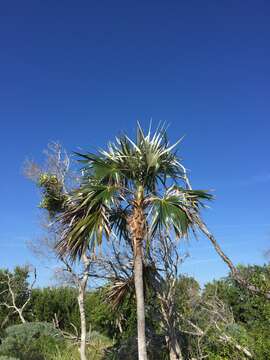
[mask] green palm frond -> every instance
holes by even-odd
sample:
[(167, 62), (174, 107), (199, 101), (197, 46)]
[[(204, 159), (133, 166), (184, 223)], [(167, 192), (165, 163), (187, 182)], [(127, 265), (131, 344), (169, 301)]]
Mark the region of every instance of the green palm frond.
[(173, 229), (177, 237), (183, 236), (187, 234), (191, 221), (188, 214), (184, 208), (182, 203), (177, 196), (170, 195), (166, 195), (162, 198), (156, 197), (152, 199), (152, 211), (151, 230), (151, 234), (154, 235), (158, 232), (162, 232), (163, 228), (168, 233)]
[(155, 191), (158, 181), (165, 183), (168, 178), (170, 178), (174, 180), (182, 176), (182, 168), (179, 164), (179, 160), (174, 150), (181, 140), (181, 139), (174, 144), (170, 146), (167, 138), (166, 131), (163, 129), (157, 130), (152, 136), (150, 131), (145, 135), (139, 123), (138, 122), (137, 128), (137, 136), (136, 143), (134, 142), (126, 136), (125, 138), (129, 141), (134, 151), (134, 163), (136, 158), (138, 159), (136, 168), (137, 170), (136, 177), (144, 187), (148, 188), (149, 191)]
[(113, 229), (115, 234), (119, 239), (123, 239), (129, 242), (131, 241), (130, 236), (128, 229), (128, 225), (127, 220), (131, 213), (127, 208), (123, 209), (120, 207), (118, 207), (111, 210), (110, 214), (110, 218), (109, 218), (112, 228)]
[(101, 150), (96, 154), (77, 154), (83, 165), (81, 181), (81, 187), (75, 192), (71, 194), (65, 204), (65, 208), (60, 218), (60, 222), (64, 229), (58, 248), (61, 254), (69, 253), (73, 258), (80, 256), (87, 249), (92, 248), (101, 243), (103, 237), (110, 237), (113, 230), (116, 235), (130, 241), (130, 236), (128, 226), (128, 219), (138, 199), (138, 189), (142, 189), (141, 193), (143, 206), (142, 211), (143, 215), (148, 214), (147, 232), (150, 228), (150, 234), (145, 233), (146, 238), (164, 230), (168, 232), (173, 231), (179, 237), (187, 234), (197, 222), (194, 220), (205, 200), (209, 200), (213, 197), (207, 192), (200, 190), (190, 190), (185, 171), (176, 152), (176, 147), (181, 140), (172, 145), (168, 141), (165, 128), (161, 127), (154, 134), (150, 129), (146, 134), (138, 123), (136, 139), (132, 140), (126, 135), (118, 137), (114, 143), (109, 143), (106, 150)]
[(175, 180), (180, 179), (183, 175), (183, 169), (180, 164), (179, 159), (174, 150), (181, 140), (172, 145), (169, 144), (165, 129), (160, 129), (151, 135), (150, 129), (145, 135), (139, 123), (137, 126), (137, 137), (135, 141), (132, 140), (126, 135), (116, 138), (115, 143), (109, 143), (107, 150), (100, 150), (98, 156), (90, 153), (82, 154), (78, 154), (85, 165), (86, 174), (91, 174), (100, 180), (112, 181), (112, 178), (120, 184), (120, 180), (127, 186), (129, 182), (135, 182), (143, 186), (149, 191), (155, 191), (158, 182), (165, 183), (168, 178)]
[(113, 184), (117, 185), (123, 184), (124, 177), (118, 164), (107, 158), (93, 154), (89, 153), (84, 154), (76, 153), (80, 158), (78, 160), (86, 165), (83, 167), (84, 179), (86, 182), (89, 177), (93, 177), (98, 183)]
[(97, 245), (101, 244), (103, 236), (109, 237), (111, 232), (111, 227), (109, 219), (111, 208), (115, 206), (118, 200), (118, 196), (117, 195), (119, 188), (115, 186), (95, 185), (89, 184), (73, 193), (68, 202), (67, 209), (61, 216), (60, 220), (65, 229), (59, 242), (57, 247), (61, 255), (69, 253), (72, 258), (80, 257), (82, 254), (88, 247), (93, 248)]
[(166, 193), (177, 196), (186, 206), (191, 207), (197, 210), (201, 207), (205, 207), (205, 201), (208, 201), (213, 200), (213, 195), (208, 192), (210, 191), (204, 190), (200, 190), (186, 189), (177, 185), (174, 185), (168, 189)]
[(187, 190), (183, 188), (175, 186), (173, 186), (167, 190), (163, 197), (153, 197), (151, 200), (152, 205), (151, 214), (151, 232), (154, 236), (159, 230), (160, 234), (164, 228), (168, 233), (172, 230), (174, 231), (176, 236), (179, 237), (187, 235), (190, 229), (193, 229), (194, 225), (193, 217), (194, 213), (198, 214), (201, 206), (203, 206), (203, 200), (209, 200), (213, 197), (208, 192), (201, 190)]

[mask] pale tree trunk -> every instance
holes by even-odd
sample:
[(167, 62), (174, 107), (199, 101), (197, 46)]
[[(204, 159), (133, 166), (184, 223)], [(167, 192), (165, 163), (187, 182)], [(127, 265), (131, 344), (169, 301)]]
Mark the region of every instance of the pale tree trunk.
[(14, 312), (18, 312), (17, 313), (20, 319), (23, 324), (27, 322), (26, 321), (23, 315), (23, 312), (26, 307), (30, 301), (31, 300), (32, 290), (36, 281), (36, 277), (37, 277), (36, 273), (36, 269), (33, 270), (34, 276), (34, 278), (28, 290), (28, 296), (26, 300), (22, 306), (20, 307), (16, 306), (16, 302), (18, 294), (14, 288), (12, 286), (12, 278), (7, 272), (6, 275), (6, 282), (8, 289), (4, 290), (4, 292), (8, 291), (11, 296), (11, 304), (9, 304), (5, 302), (1, 304), (0, 305), (4, 305), (6, 308), (10, 309), (14, 309)]
[(89, 276), (90, 258), (89, 258), (84, 254), (82, 257), (83, 262), (84, 266), (84, 272), (82, 277), (80, 281), (79, 280), (78, 292), (79, 290), (78, 297), (78, 301), (80, 316), (81, 329), (80, 346), (80, 356), (81, 360), (87, 360), (86, 353), (86, 342), (87, 330), (86, 326), (85, 307), (85, 294), (87, 283)]
[(141, 244), (139, 243), (136, 247), (134, 263), (134, 276), (136, 296), (137, 310), (137, 324), (138, 346), (138, 360), (147, 360), (146, 340), (145, 331), (145, 311), (144, 296), (143, 273), (143, 268), (142, 253)]
[(183, 358), (181, 354), (181, 351), (178, 343), (177, 342), (177, 347), (175, 349), (171, 348), (170, 350), (169, 357), (170, 355), (170, 360), (182, 360)]
[(81, 329), (80, 348), (80, 356), (81, 360), (86, 360), (86, 322), (84, 304), (84, 293), (83, 289), (80, 288), (78, 298), (78, 302), (80, 315)]
[(23, 312), (18, 309), (18, 314), (22, 323), (26, 323), (26, 321), (22, 313)]
[(183, 360), (183, 356), (182, 355), (180, 345), (177, 339), (176, 338), (175, 334), (172, 334), (166, 338), (167, 345), (169, 349), (169, 356), (170, 360)]
[(208, 229), (206, 225), (197, 217), (196, 216), (195, 221), (196, 223), (202, 232), (206, 235), (213, 245), (215, 250), (222, 259), (228, 266), (231, 272), (232, 278), (241, 286), (247, 289), (252, 293), (264, 296), (267, 300), (270, 300), (270, 292), (268, 291), (264, 292), (259, 288), (252, 284), (246, 279), (242, 277), (240, 273), (234, 265), (230, 259), (223, 251), (213, 235)]
[(175, 330), (175, 326), (174, 322), (175, 318), (173, 318), (173, 316), (177, 316), (177, 314), (172, 315), (170, 314), (169, 316), (170, 309), (165, 310), (161, 303), (161, 309), (164, 319), (166, 319), (166, 323), (168, 327), (167, 330), (168, 335), (166, 335), (165, 340), (166, 338), (167, 347), (169, 352), (170, 360), (183, 360), (183, 356), (182, 354), (180, 345), (177, 339), (177, 336)]

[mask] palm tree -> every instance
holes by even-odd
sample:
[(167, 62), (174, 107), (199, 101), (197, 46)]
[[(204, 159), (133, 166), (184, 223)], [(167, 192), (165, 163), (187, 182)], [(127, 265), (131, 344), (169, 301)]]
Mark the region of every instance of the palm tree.
[(131, 243), (133, 252), (133, 265), (137, 311), (138, 348), (139, 360), (147, 360), (147, 353), (145, 327), (145, 312), (143, 274), (144, 254), (152, 238), (159, 233), (173, 234), (179, 238), (188, 234), (189, 230), (193, 230), (195, 225), (194, 219), (198, 214), (202, 201), (210, 199), (211, 195), (204, 191), (198, 190), (191, 190), (186, 175), (185, 169), (181, 163), (175, 149), (179, 141), (171, 146), (168, 141), (166, 132), (162, 127), (152, 134), (150, 129), (146, 135), (138, 123), (136, 140), (132, 141), (126, 134), (116, 139), (116, 143), (109, 143), (107, 150), (101, 150), (96, 154), (87, 153), (78, 155), (83, 164), (81, 184), (80, 188), (71, 194), (66, 203), (66, 209), (59, 219), (64, 228), (58, 248), (61, 255), (69, 254), (73, 259), (81, 258), (87, 249), (92, 249), (101, 244), (104, 237), (109, 238), (113, 236), (123, 237)]

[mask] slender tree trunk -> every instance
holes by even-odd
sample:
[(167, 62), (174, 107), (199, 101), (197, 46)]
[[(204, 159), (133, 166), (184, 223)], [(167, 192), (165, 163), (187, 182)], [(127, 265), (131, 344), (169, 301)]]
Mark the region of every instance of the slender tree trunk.
[(84, 271), (82, 279), (79, 281), (78, 290), (79, 291), (78, 296), (78, 301), (80, 316), (81, 329), (80, 346), (80, 356), (81, 360), (87, 360), (86, 353), (86, 342), (87, 330), (86, 326), (85, 307), (85, 294), (87, 283), (89, 276), (90, 258), (86, 256), (86, 254), (85, 253), (82, 257), (83, 262), (84, 266)]
[(170, 360), (183, 360), (183, 357), (181, 351), (180, 345), (176, 337), (174, 330), (172, 335), (171, 333), (170, 336), (166, 337), (166, 341), (168, 346), (169, 352), (169, 356)]
[(183, 358), (181, 354), (180, 348), (178, 342), (177, 345), (176, 343), (177, 347), (178, 348), (175, 348), (171, 347), (170, 350), (169, 357), (170, 355), (170, 360), (182, 360)]
[[(163, 320), (167, 326), (166, 325), (167, 330), (167, 334), (165, 337), (170, 360), (183, 360), (183, 358), (180, 345), (178, 341), (177, 336), (175, 329), (176, 324), (175, 323), (175, 318), (176, 314), (172, 315), (172, 313), (168, 314), (168, 313), (165, 309), (164, 303), (161, 303), (161, 309), (163, 316), (164, 320)], [(172, 303), (171, 302), (169, 298), (167, 298), (168, 302), (167, 305), (168, 305), (167, 309), (170, 311), (169, 307), (170, 307)]]
[(206, 225), (197, 217), (195, 221), (202, 232), (206, 235), (213, 245), (217, 253), (228, 266), (231, 272), (231, 274), (234, 280), (241, 286), (247, 289), (252, 293), (264, 296), (267, 300), (270, 300), (270, 292), (264, 292), (259, 288), (252, 284), (247, 281), (249, 280), (244, 279), (239, 272), (230, 259), (223, 251), (213, 235), (208, 229)]
[(145, 331), (145, 311), (144, 296), (143, 273), (143, 267), (142, 252), (141, 245), (139, 242), (136, 246), (134, 264), (134, 271), (135, 289), (136, 293), (137, 311), (137, 323), (138, 345), (138, 360), (147, 360), (146, 340)]
[(26, 321), (22, 313), (22, 311), (18, 310), (18, 314), (22, 323), (26, 323)]
[(80, 287), (78, 298), (78, 302), (80, 315), (81, 329), (80, 348), (80, 356), (81, 360), (87, 360), (86, 355), (86, 331), (87, 333), (86, 326), (86, 322), (84, 305), (84, 301), (85, 297), (84, 290), (81, 288)]
[(133, 246), (134, 262), (134, 277), (136, 298), (137, 312), (137, 325), (138, 347), (138, 360), (147, 360), (146, 334), (145, 333), (145, 311), (144, 294), (143, 271), (143, 262), (142, 243), (145, 235), (146, 225), (145, 215), (143, 209), (143, 205), (144, 191), (143, 187), (139, 184), (136, 198), (134, 201), (134, 205), (132, 213), (128, 220), (129, 226), (130, 231), (132, 235)]

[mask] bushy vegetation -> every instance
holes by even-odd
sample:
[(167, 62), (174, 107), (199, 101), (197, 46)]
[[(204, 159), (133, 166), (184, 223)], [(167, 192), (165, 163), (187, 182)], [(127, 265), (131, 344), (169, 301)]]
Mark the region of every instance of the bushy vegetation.
[[(238, 328), (235, 329), (241, 332), (241, 336), (244, 342), (248, 344), (253, 351), (255, 359), (261, 360), (270, 358), (270, 340), (269, 336), (270, 326), (270, 301), (265, 299), (263, 296), (253, 296), (249, 291), (244, 288), (240, 288), (232, 277), (228, 276), (227, 278), (207, 284), (204, 293), (205, 296), (212, 296), (215, 292), (218, 297), (224, 301), (232, 310), (236, 324), (238, 324)], [(253, 284), (258, 286), (265, 291), (270, 289), (270, 268), (269, 264), (264, 266), (256, 266), (240, 267), (240, 271), (246, 276), (248, 275)]]
[(5, 336), (0, 347), (0, 354), (17, 357), (21, 360), (44, 360), (48, 354), (64, 347), (63, 337), (51, 324), (36, 322), (34, 323), (28, 323), (10, 326), (5, 331)]
[[(265, 300), (263, 296), (255, 296), (235, 282), (231, 276), (209, 283), (201, 290), (196, 280), (190, 277), (182, 276), (177, 281), (176, 304), (181, 314), (189, 321), (194, 323), (206, 333), (202, 336), (194, 336), (192, 330), (183, 319), (178, 319), (179, 335), (185, 360), (198, 357), (200, 352), (212, 360), (244, 360), (249, 358), (235, 347), (236, 343), (249, 351), (256, 360), (264, 360), (270, 358), (270, 344), (269, 340), (270, 322), (270, 302)], [(75, 334), (74, 328), (79, 329), (79, 315), (76, 299), (76, 291), (71, 287), (51, 287), (53, 288), (34, 289), (31, 300), (25, 311), (26, 323), (22, 325), (18, 316), (1, 305), (1, 320), (10, 313), (10, 319), (2, 324), (2, 330), (0, 350), (0, 359), (5, 360), (19, 359), (24, 360), (42, 360), (79, 359), (78, 342), (64, 336), (64, 334)], [(106, 288), (87, 292), (86, 301), (86, 309), (88, 329), (87, 346), (89, 359), (135, 359), (137, 351), (135, 300), (131, 297), (128, 301), (124, 301), (120, 308), (112, 310), (110, 304), (106, 302)], [(147, 301), (151, 305), (147, 308), (149, 359), (169, 359), (164, 334), (160, 325), (160, 316), (154, 296), (149, 291)], [(253, 282), (265, 288), (270, 286), (269, 265), (241, 267), (241, 272), (248, 273)], [(27, 273), (20, 268), (16, 268), (15, 273), (23, 293), (27, 291)], [(214, 311), (218, 310), (221, 316), (227, 318), (225, 322), (209, 315), (211, 310), (211, 306), (217, 306)], [(224, 329), (224, 334), (234, 340), (226, 341), (221, 341), (220, 335)], [(214, 326), (208, 326), (216, 321), (222, 330), (219, 334)], [(119, 328), (119, 321), (120, 313), (122, 317), (121, 332)], [(53, 322), (57, 317), (59, 330)], [(4, 300), (3, 293), (0, 301)]]

